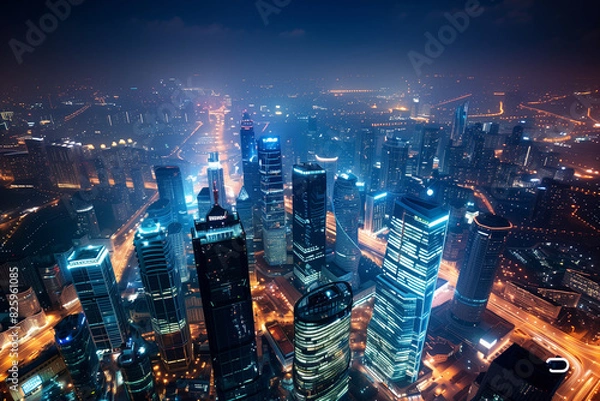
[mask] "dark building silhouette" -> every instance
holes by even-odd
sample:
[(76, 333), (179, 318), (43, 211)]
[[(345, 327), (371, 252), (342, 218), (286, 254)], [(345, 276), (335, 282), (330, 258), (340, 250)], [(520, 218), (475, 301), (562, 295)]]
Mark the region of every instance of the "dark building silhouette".
[(183, 221), (187, 215), (187, 210), (184, 191), (182, 175), (179, 167), (173, 166), (155, 166), (154, 170), (160, 199), (166, 199), (170, 201), (174, 214), (179, 221)]
[(417, 175), (425, 178), (431, 176), (434, 168), (434, 160), (437, 154), (441, 134), (439, 126), (425, 126), (421, 128), (421, 139), (416, 171)]
[(154, 382), (154, 377), (146, 347), (130, 337), (118, 359), (117, 363), (123, 375), (123, 380), (128, 397), (130, 401), (158, 401), (158, 395), (155, 391)]
[(467, 242), (464, 260), (460, 272), (451, 308), (451, 315), (454, 320), (462, 325), (475, 326), (479, 323), (488, 302), (500, 257), (505, 245), (506, 239), (512, 226), (510, 222), (502, 217), (490, 214), (484, 214), (476, 217), (473, 221)]

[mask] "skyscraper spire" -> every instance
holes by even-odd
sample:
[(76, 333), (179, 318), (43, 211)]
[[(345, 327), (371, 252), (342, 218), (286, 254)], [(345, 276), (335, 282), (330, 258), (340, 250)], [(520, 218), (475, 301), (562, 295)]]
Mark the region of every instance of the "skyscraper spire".
[(219, 192), (216, 180), (213, 180), (213, 189), (214, 205), (218, 205), (219, 196)]

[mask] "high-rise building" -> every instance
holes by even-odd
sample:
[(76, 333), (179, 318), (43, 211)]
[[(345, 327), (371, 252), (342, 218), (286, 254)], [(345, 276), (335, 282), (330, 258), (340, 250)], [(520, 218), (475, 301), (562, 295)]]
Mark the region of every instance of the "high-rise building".
[(192, 230), (194, 251), (208, 338), (217, 395), (220, 400), (258, 400), (259, 388), (259, 376), (257, 350), (246, 250), (245, 234), (237, 213), (232, 213), (215, 204), (204, 221), (196, 221)]
[(408, 145), (395, 136), (387, 136), (383, 146), (381, 174), (379, 184), (379, 188), (385, 190), (396, 193), (401, 192), (403, 188), (406, 177), (408, 158)]
[(258, 139), (258, 149), (259, 169), (261, 184), (262, 200), (261, 204), (262, 212), (262, 233), (264, 249), (264, 255), (266, 262), (270, 265), (278, 265), (285, 264), (287, 260), (286, 246), (287, 246), (286, 236), (282, 165), (280, 139), (278, 136), (264, 136)]
[(86, 317), (83, 313), (78, 313), (66, 317), (55, 326), (55, 340), (68, 371), (71, 377), (77, 398), (81, 401), (95, 400), (100, 393), (101, 385), (99, 369), (99, 361), (97, 353), (97, 349), (91, 337)]
[(387, 192), (378, 192), (372, 192), (366, 195), (365, 207), (364, 230), (373, 234), (378, 232), (384, 228), (384, 222), (386, 209), (386, 205), (388, 201), (388, 196)]
[(348, 392), (348, 372), (351, 356), (349, 339), (353, 296), (350, 286), (344, 282), (335, 282), (320, 287), (308, 293), (298, 300), (294, 309), (294, 351), (293, 374), (294, 392), (295, 400), (302, 401), (334, 401), (344, 399)]
[(381, 380), (387, 383), (402, 385), (414, 382), (418, 376), (420, 365), (442, 253), (449, 213), (436, 204), (406, 195), (396, 202), (391, 221), (391, 229), (383, 265), (383, 273), (376, 279), (376, 295), (373, 315), (367, 331), (366, 363), (374, 374)]
[[(261, 198), (260, 189), (260, 180), (258, 160), (257, 147), (254, 130), (253, 122), (247, 112), (244, 112), (241, 123), (240, 135), (242, 159), (242, 165), (244, 177), (244, 185), (249, 196), (254, 202)], [(247, 229), (250, 227), (244, 227)]]
[(468, 108), (469, 102), (465, 102), (456, 109), (450, 137), (456, 147), (462, 144), (463, 139), (467, 125)]
[(52, 180), (49, 174), (49, 166), (44, 139), (32, 137), (25, 139), (25, 143), (29, 157), (29, 161), (32, 166), (34, 166), (33, 177), (36, 185), (43, 187), (50, 187)]
[(439, 126), (425, 126), (421, 128), (421, 139), (416, 172), (418, 176), (425, 178), (430, 177), (435, 167), (435, 158), (436, 158), (441, 135)]
[(358, 150), (360, 175), (361, 180), (364, 181), (367, 186), (367, 190), (370, 190), (372, 169), (375, 159), (377, 147), (377, 138), (372, 129), (362, 129), (360, 133), (360, 149)]
[(293, 241), (294, 263), (294, 274), (301, 288), (306, 289), (311, 285), (319, 280), (321, 270), (325, 264), (325, 250), (326, 240), (325, 236), (326, 214), (326, 172), (318, 164), (309, 162), (293, 166), (292, 182), (293, 186)]
[(516, 344), (512, 344), (509, 348), (492, 361), (488, 370), (483, 376), (477, 392), (471, 400), (476, 401), (502, 400), (507, 401), (551, 401), (565, 377), (566, 373), (554, 373), (550, 371), (550, 365), (527, 350)]
[(90, 186), (89, 182), (89, 178), (82, 164), (82, 148), (80, 143), (70, 142), (64, 142), (60, 143), (52, 143), (45, 148), (51, 175), (55, 181), (55, 185), (59, 188), (70, 189), (88, 188)]
[(67, 260), (69, 272), (86, 317), (93, 340), (99, 350), (110, 350), (119, 348), (126, 337), (126, 321), (114, 272), (106, 247), (89, 245), (89, 246), (75, 248)]
[(100, 238), (100, 229), (94, 206), (91, 200), (85, 193), (80, 191), (74, 194), (71, 199), (71, 204), (76, 214), (77, 230), (76, 235), (81, 236), (86, 235), (90, 238)]
[(52, 263), (43, 265), (37, 268), (49, 298), (53, 306), (60, 306), (60, 296), (66, 281), (58, 264), (52, 262)]
[(165, 199), (169, 200), (175, 216), (178, 221), (183, 222), (187, 215), (187, 210), (184, 191), (182, 175), (179, 167), (173, 166), (155, 166), (154, 170), (160, 199)]
[(333, 202), (333, 211), (336, 223), (335, 265), (340, 268), (343, 272), (349, 275), (351, 284), (353, 289), (357, 289), (359, 284), (358, 268), (360, 261), (361, 253), (358, 244), (358, 230), (359, 224), (361, 203), (359, 189), (357, 186), (357, 177), (352, 174), (342, 174), (337, 177), (334, 185)]
[[(212, 152), (209, 154), (207, 171), (208, 185), (210, 189), (216, 186), (218, 192), (219, 206), (226, 208), (228, 205), (227, 198), (225, 189), (224, 172), (219, 160), (219, 156), (218, 152)], [(211, 199), (211, 204), (215, 204), (215, 200), (213, 195), (214, 191), (209, 192)]]
[(210, 191), (209, 187), (202, 187), (197, 196), (198, 214), (200, 219), (204, 219), (212, 207), (213, 203), (211, 202), (211, 198)]
[(128, 397), (130, 401), (158, 401), (158, 395), (155, 391), (154, 382), (154, 378), (150, 361), (146, 348), (144, 344), (140, 344), (131, 337), (127, 342), (125, 348), (118, 358), (117, 363), (123, 375), (123, 380)]
[(499, 262), (500, 255), (503, 251), (506, 239), (512, 226), (510, 222), (502, 217), (490, 214), (482, 214), (474, 218), (469, 235), (463, 264), (461, 268), (451, 308), (451, 315), (454, 320), (462, 325), (475, 326), (480, 323), (481, 319), (489, 298)]
[(177, 266), (175, 250), (166, 232), (166, 228), (153, 221), (146, 219), (139, 228), (134, 241), (138, 260), (141, 279), (144, 286), (150, 312), (152, 326), (160, 352), (160, 357), (168, 372), (172, 372), (186, 369), (189, 365), (193, 356), (189, 325), (186, 316), (184, 298), (180, 275)]
[(246, 242), (250, 280), (252, 285), (257, 282), (256, 271), (255, 245), (254, 240), (255, 236), (254, 231), (254, 218), (255, 206), (247, 191), (245, 186), (243, 186), (236, 200), (236, 209), (239, 215), (240, 220), (246, 234)]
[(131, 168), (130, 173), (133, 185), (133, 189), (134, 189), (133, 193), (136, 204), (141, 204), (146, 198), (145, 185), (143, 172), (140, 167)]

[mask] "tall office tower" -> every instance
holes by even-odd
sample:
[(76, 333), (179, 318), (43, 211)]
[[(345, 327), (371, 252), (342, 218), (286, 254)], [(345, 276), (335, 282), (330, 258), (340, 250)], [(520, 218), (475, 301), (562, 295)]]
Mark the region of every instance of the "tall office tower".
[(419, 177), (426, 178), (430, 177), (434, 169), (434, 160), (436, 157), (441, 135), (441, 130), (439, 126), (424, 126), (421, 130), (421, 140), (416, 172)]
[(175, 217), (178, 221), (183, 222), (185, 221), (187, 214), (187, 209), (185, 199), (182, 176), (179, 167), (173, 166), (155, 166), (154, 170), (160, 199), (166, 199), (170, 201)]
[(231, 213), (216, 204), (208, 214), (205, 221), (196, 221), (192, 230), (194, 251), (202, 300), (217, 395), (220, 400), (257, 400), (260, 392), (256, 338), (254, 332), (254, 322), (246, 250), (245, 234), (237, 213)]
[(451, 315), (454, 320), (462, 325), (475, 326), (480, 323), (484, 311), (488, 302), (500, 257), (505, 245), (506, 239), (512, 226), (510, 222), (502, 217), (490, 214), (483, 214), (475, 217), (468, 237), (464, 260), (459, 276), (451, 308)]
[(255, 247), (254, 240), (255, 236), (254, 225), (254, 218), (255, 208), (253, 200), (250, 197), (244, 186), (241, 190), (236, 201), (236, 209), (239, 215), (240, 220), (246, 234), (246, 245), (249, 271), (250, 283), (251, 286), (257, 283), (256, 266)]
[(42, 280), (45, 289), (51, 303), (55, 307), (60, 306), (60, 298), (63, 288), (65, 285), (65, 280), (61, 270), (58, 264), (52, 262), (52, 263), (43, 265), (38, 267), (38, 271)]
[(61, 143), (56, 143), (46, 146), (46, 153), (50, 172), (55, 182), (55, 184), (58, 188), (71, 189), (89, 188), (89, 179), (81, 162), (82, 156), (82, 149), (80, 143), (70, 142), (63, 142)]
[(262, 234), (264, 249), (264, 255), (266, 262), (270, 265), (281, 265), (287, 262), (285, 215), (283, 191), (282, 161), (281, 157), (280, 138), (277, 136), (264, 136), (258, 139), (258, 148), (259, 170), (261, 182), (262, 201), (261, 205), (262, 211)]
[(184, 298), (180, 276), (177, 265), (175, 252), (164, 227), (150, 220), (146, 219), (139, 228), (135, 237), (134, 243), (139, 264), (140, 276), (147, 296), (152, 325), (160, 352), (161, 360), (168, 372), (172, 372), (187, 369), (192, 359), (192, 343), (190, 337), (190, 329), (186, 318)]
[(91, 200), (85, 193), (80, 191), (74, 194), (71, 199), (71, 204), (76, 214), (77, 228), (76, 235), (81, 236), (86, 235), (90, 238), (100, 238), (100, 229), (94, 206)]
[(335, 266), (330, 266), (326, 274), (329, 281), (336, 281), (342, 280), (347, 281), (351, 284), (353, 289), (357, 289), (360, 283), (358, 272), (361, 254), (358, 244), (358, 229), (361, 210), (361, 203), (359, 189), (357, 186), (357, 177), (352, 174), (342, 174), (337, 177), (334, 185), (333, 202), (333, 212), (336, 222), (335, 265), (340, 269), (339, 273), (330, 274), (331, 270)]
[(172, 222), (167, 228), (166, 232), (173, 249), (176, 268), (178, 269), (182, 283), (188, 282), (190, 278), (190, 272), (187, 266), (187, 255), (185, 247), (185, 233), (181, 224), (177, 222)]
[[(218, 193), (219, 205), (225, 209), (228, 205), (227, 198), (225, 189), (224, 174), (223, 169), (221, 165), (219, 160), (219, 156), (218, 152), (210, 152), (208, 159), (208, 167), (207, 171), (208, 185), (210, 189), (215, 185), (219, 192)], [(211, 199), (211, 204), (215, 204), (215, 199), (213, 195), (214, 192), (209, 192)]]
[(211, 201), (211, 197), (209, 187), (202, 187), (197, 196), (198, 212), (199, 218), (204, 219), (212, 207), (213, 203)]
[(153, 374), (149, 356), (143, 343), (141, 344), (132, 338), (127, 341), (125, 348), (118, 357), (117, 364), (121, 371), (126, 391), (130, 401), (158, 401), (158, 395), (155, 391)]
[(82, 312), (64, 317), (54, 328), (55, 334), (55, 340), (59, 350), (71, 377), (77, 397), (80, 401), (86, 401), (94, 399), (100, 394), (101, 384), (98, 379), (102, 375), (99, 371), (99, 361), (97, 353), (97, 349), (91, 337), (86, 317)]
[(318, 131), (317, 116), (313, 115), (308, 117), (307, 128), (307, 141), (306, 145), (307, 153), (307, 161), (316, 161), (316, 156), (318, 145), (319, 136)]
[(402, 385), (414, 382), (418, 375), (442, 253), (448, 220), (448, 213), (438, 205), (414, 197), (406, 196), (395, 203), (395, 207), (391, 222), (391, 230), (383, 264), (383, 273), (376, 279), (376, 295), (373, 315), (367, 331), (367, 344), (365, 355), (369, 367), (383, 382)]
[(135, 168), (131, 168), (130, 173), (134, 189), (133, 193), (136, 204), (141, 204), (146, 198), (145, 185), (142, 168), (137, 167), (133, 167)]
[(372, 129), (362, 129), (360, 133), (360, 149), (358, 150), (359, 162), (359, 174), (362, 181), (364, 181), (367, 186), (367, 190), (371, 190), (371, 183), (372, 169), (375, 159), (377, 147), (377, 139)]
[(309, 162), (294, 165), (292, 177), (293, 189), (293, 242), (294, 264), (294, 274), (301, 289), (306, 289), (311, 285), (319, 280), (321, 270), (325, 264), (325, 252), (326, 240), (325, 236), (326, 216), (326, 172), (316, 163)]
[(331, 401), (344, 399), (348, 391), (348, 372), (351, 356), (349, 344), (350, 329), (353, 295), (350, 286), (344, 282), (335, 282), (320, 287), (310, 292), (299, 299), (294, 308), (294, 356), (293, 369), (294, 399), (300, 401)]
[[(483, 376), (474, 397), (469, 398), (473, 401), (502, 400), (507, 401), (551, 401), (565, 378), (566, 373), (553, 373), (549, 371), (550, 365), (527, 350), (516, 344), (512, 344), (509, 348), (492, 361), (487, 371)], [(472, 386), (470, 390), (470, 394), (476, 389)]]
[(98, 155), (93, 162), (94, 166), (99, 183), (100, 187), (109, 187), (109, 172), (107, 167), (107, 163), (105, 159), (102, 154), (98, 154)]
[(388, 196), (387, 192), (372, 192), (366, 195), (365, 209), (364, 228), (367, 232), (374, 234), (378, 232), (384, 228), (384, 223), (386, 208), (386, 204), (388, 201)]
[(146, 218), (154, 221), (158, 223), (163, 227), (168, 227), (169, 224), (174, 221), (173, 211), (171, 206), (171, 202), (167, 199), (159, 199), (151, 204), (146, 211)]
[(383, 145), (382, 164), (380, 181), (379, 182), (379, 188), (385, 190), (395, 193), (401, 192), (404, 186), (406, 171), (407, 173), (408, 153), (408, 145), (402, 142), (399, 137), (391, 136), (393, 137), (386, 137), (386, 141)]
[(89, 245), (84, 247), (76, 247), (67, 260), (68, 267), (76, 291), (87, 319), (93, 340), (99, 350), (110, 350), (119, 348), (126, 337), (127, 323), (121, 303), (121, 299), (112, 265), (106, 247)]
[(33, 137), (25, 139), (25, 143), (29, 157), (29, 161), (33, 167), (35, 166), (33, 173), (35, 184), (41, 187), (47, 187), (51, 186), (52, 182), (49, 172), (49, 165), (44, 140), (41, 138), (36, 138)]
[(457, 107), (455, 114), (451, 133), (450, 138), (453, 142), (455, 146), (461, 146), (467, 125), (468, 107), (469, 104), (468, 101)]
[(333, 190), (335, 179), (336, 173), (337, 175), (338, 158), (337, 156), (333, 157), (327, 157), (315, 155), (315, 159), (320, 166), (326, 171), (327, 193), (327, 198), (328, 208), (330, 207), (330, 203), (333, 197)]
[[(253, 123), (248, 113), (244, 111), (241, 123), (240, 135), (244, 186), (251, 200), (255, 202), (260, 199), (261, 195), (260, 190), (260, 178), (258, 161), (257, 148), (254, 130)], [(244, 226), (247, 230), (251, 227), (248, 226)]]
[(244, 111), (241, 123), (240, 137), (241, 141), (241, 145), (242, 161), (250, 161), (256, 159), (257, 155), (255, 135), (254, 131), (253, 122), (248, 112)]

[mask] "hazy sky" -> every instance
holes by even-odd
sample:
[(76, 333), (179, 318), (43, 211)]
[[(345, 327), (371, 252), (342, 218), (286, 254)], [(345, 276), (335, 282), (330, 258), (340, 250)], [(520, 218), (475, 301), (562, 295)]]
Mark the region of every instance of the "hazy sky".
[[(440, 28), (450, 24), (444, 13), (464, 12), (467, 3), (473, 8), (477, 1), (416, 1), (236, 0), (221, 1), (77, 0), (64, 20), (50, 17), (47, 3), (40, 0), (7, 0), (3, 5), (0, 28), (3, 81), (17, 81), (34, 77), (63, 79), (73, 77), (99, 77), (126, 82), (171, 75), (183, 76), (193, 73), (219, 81), (270, 74), (280, 77), (361, 74), (389, 77), (416, 74), (407, 55), (410, 50), (425, 56), (426, 32), (437, 38)], [(468, 27), (451, 38), (440, 53), (421, 66), (422, 73), (476, 73), (507, 74), (558, 71), (566, 77), (597, 72), (600, 50), (600, 8), (597, 1), (481, 0), (477, 15), (469, 18)], [(28, 20), (38, 29), (42, 18), (48, 31), (42, 43), (27, 42)], [(10, 44), (20, 49), (22, 64), (18, 63)], [(58, 11), (65, 14), (64, 5)]]

